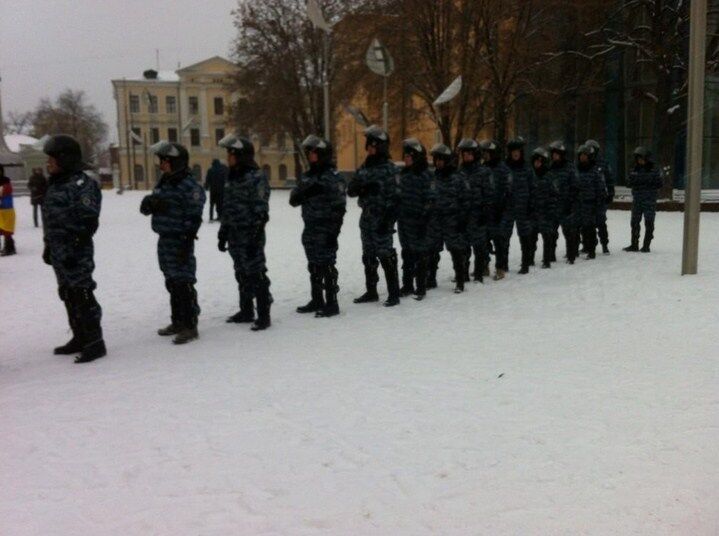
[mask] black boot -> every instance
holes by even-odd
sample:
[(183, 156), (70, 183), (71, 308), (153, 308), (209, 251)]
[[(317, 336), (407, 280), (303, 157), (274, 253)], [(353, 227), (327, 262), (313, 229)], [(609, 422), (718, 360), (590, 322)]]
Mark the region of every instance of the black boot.
[(0, 256), (8, 256), (16, 254), (15, 245), (14, 240), (12, 236), (7, 236), (6, 234), (4, 242), (4, 248), (0, 252)]
[(528, 260), (528, 265), (534, 268), (538, 241), (538, 235), (534, 230), (528, 238), (529, 249)]
[(394, 250), (388, 255), (381, 259), (381, 264), (385, 274), (388, 292), (388, 299), (382, 304), (386, 307), (397, 306), (400, 302), (400, 296), (399, 279), (397, 263), (397, 256)]
[(551, 268), (552, 247), (551, 238), (546, 234), (542, 234), (543, 245), (542, 268), (545, 269)]
[(523, 275), (528, 274), (529, 270), (529, 264), (531, 253), (530, 249), (531, 247), (530, 241), (530, 237), (526, 236), (520, 236), (521, 256), (521, 267), (518, 273)]
[(428, 266), (429, 263), (427, 255), (421, 255), (417, 261), (416, 268), (416, 282), (415, 299), (419, 301), (423, 300), (426, 295)]
[(315, 264), (309, 264), (308, 269), (310, 274), (311, 292), (311, 300), (304, 306), (297, 307), (296, 312), (302, 314), (319, 312), (325, 305), (322, 289), (323, 280), (323, 276), (320, 265)]
[(451, 253), (454, 271), (455, 271), (455, 286), (454, 293), (460, 293), (464, 292), (466, 279), (465, 274), (467, 267), (465, 253), (461, 250), (453, 250)]
[(437, 280), (436, 276), (440, 259), (440, 253), (434, 253), (430, 258), (429, 262), (427, 279), (427, 283), (426, 285), (427, 289), (433, 289), (437, 288)]
[(338, 273), (334, 265), (324, 265), (321, 270), (322, 280), (322, 286), (325, 294), (324, 305), (321, 310), (316, 312), (316, 317), (330, 317), (338, 315), (340, 313), (337, 299), (337, 295), (339, 290), (338, 283)]
[(101, 316), (102, 312), (100, 306), (96, 300), (92, 289), (70, 289), (70, 293), (73, 304), (72, 308), (76, 316), (76, 320), (79, 332), (81, 333), (82, 343), (81, 354), (75, 359), (75, 363), (87, 363), (103, 357), (107, 354), (101, 327)]
[(352, 301), (357, 304), (376, 302), (379, 300), (377, 290), (378, 278), (378, 269), (379, 263), (375, 256), (364, 256), (362, 257), (364, 267), (366, 284), (366, 293)]
[(269, 289), (270, 285), (270, 281), (266, 274), (261, 274), (255, 277), (254, 282), (254, 287), (257, 304), (257, 318), (254, 324), (251, 328), (252, 331), (261, 331), (266, 329), (271, 326), (270, 309), (273, 300)]
[(650, 252), (650, 245), (652, 241), (653, 237), (654, 225), (653, 223), (646, 223), (645, 226), (645, 235), (642, 247), (640, 251), (644, 253)]
[(171, 323), (167, 326), (158, 330), (157, 333), (161, 336), (172, 336), (177, 334), (181, 329), (181, 314), (179, 300), (181, 299), (180, 294), (179, 285), (166, 280), (165, 285), (170, 295), (171, 315)]
[(175, 284), (178, 298), (178, 304), (179, 330), (174, 338), (172, 342), (177, 345), (185, 344), (200, 337), (197, 328), (198, 321), (199, 307), (197, 300), (197, 295), (193, 283), (185, 282)]
[(487, 263), (487, 257), (481, 247), (475, 247), (474, 250), (475, 259), (474, 262), (474, 269), (473, 278), (475, 282), (483, 283), (484, 275)]
[(606, 222), (604, 222), (599, 224), (597, 230), (599, 238), (599, 241), (601, 245), (603, 254), (611, 254), (608, 247), (609, 239), (608, 232), (608, 228)]
[(69, 323), (72, 333), (72, 338), (64, 345), (56, 347), (53, 351), (55, 355), (66, 355), (75, 354), (81, 351), (83, 346), (81, 335), (77, 322), (77, 314), (72, 310), (73, 304), (64, 287), (60, 287), (59, 292), (61, 298), (66, 308)]
[(249, 323), (253, 322), (255, 316), (253, 299), (247, 287), (246, 278), (244, 277), (238, 277), (239, 297), (239, 304), (240, 310), (235, 314), (227, 318), (226, 323)]
[(623, 248), (623, 251), (630, 252), (639, 252), (639, 245), (640, 229), (639, 225), (632, 225), (631, 230), (631, 244), (627, 247)]
[(413, 252), (403, 249), (402, 254), (402, 285), (400, 291), (400, 295), (403, 297), (414, 294), (414, 281), (417, 258)]

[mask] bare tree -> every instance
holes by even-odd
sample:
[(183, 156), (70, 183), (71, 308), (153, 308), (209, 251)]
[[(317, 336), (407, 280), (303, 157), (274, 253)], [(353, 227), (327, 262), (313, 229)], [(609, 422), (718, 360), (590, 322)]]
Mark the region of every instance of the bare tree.
[(32, 128), (33, 118), (32, 112), (18, 112), (12, 111), (7, 114), (7, 119), (3, 122), (4, 128), (4, 132), (7, 134), (20, 134), (29, 135)]
[(54, 102), (46, 98), (41, 100), (38, 106), (32, 115), (32, 135), (36, 137), (61, 133), (68, 134), (78, 139), (83, 151), (84, 158), (89, 161), (94, 161), (102, 148), (102, 144), (106, 137), (108, 128), (104, 122), (101, 115), (93, 105), (88, 103), (84, 91), (79, 91), (68, 89), (60, 94)]

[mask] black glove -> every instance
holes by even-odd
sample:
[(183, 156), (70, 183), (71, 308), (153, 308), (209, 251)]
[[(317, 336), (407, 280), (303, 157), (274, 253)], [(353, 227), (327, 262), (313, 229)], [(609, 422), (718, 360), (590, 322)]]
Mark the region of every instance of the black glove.
[(151, 215), (153, 211), (153, 195), (146, 195), (142, 200), (140, 207), (140, 212), (144, 215)]
[(227, 250), (227, 233), (222, 227), (218, 232), (218, 250), (221, 252), (226, 252)]
[(50, 265), (52, 265), (51, 257), (49, 247), (45, 246), (42, 254), (42, 258), (45, 264)]

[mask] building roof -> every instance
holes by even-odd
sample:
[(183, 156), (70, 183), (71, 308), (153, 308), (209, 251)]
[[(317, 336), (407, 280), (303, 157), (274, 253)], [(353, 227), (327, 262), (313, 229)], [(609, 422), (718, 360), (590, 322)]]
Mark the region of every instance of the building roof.
[(217, 55), (201, 61), (182, 68), (177, 71), (178, 75), (197, 70), (201, 68), (207, 64), (215, 63), (220, 64), (224, 64), (233, 68), (237, 66), (229, 60), (218, 55)]
[(18, 134), (10, 134), (4, 136), (4, 140), (7, 147), (13, 153), (19, 153), (22, 145), (33, 145), (40, 141), (36, 138), (30, 136)]

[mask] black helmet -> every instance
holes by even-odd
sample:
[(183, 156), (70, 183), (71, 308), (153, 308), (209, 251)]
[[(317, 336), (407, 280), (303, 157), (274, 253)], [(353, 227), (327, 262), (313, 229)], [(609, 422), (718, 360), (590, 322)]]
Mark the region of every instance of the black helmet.
[(365, 147), (373, 146), (377, 148), (378, 154), (383, 154), (387, 155), (389, 151), (389, 142), (390, 142), (388, 133), (383, 129), (376, 125), (372, 125), (365, 129), (364, 134), (366, 139), (366, 143)]
[(594, 157), (595, 153), (595, 149), (591, 146), (586, 144), (583, 144), (578, 147), (577, 152), (577, 156), (584, 154), (591, 158)]
[(547, 150), (541, 147), (540, 147), (533, 149), (532, 156), (532, 160), (541, 159), (546, 163), (549, 161), (550, 156)]
[(516, 136), (518, 137), (513, 138), (508, 141), (507, 146), (508, 151), (511, 151), (519, 149), (523, 149), (526, 143), (524, 139), (520, 136)]
[(430, 153), (435, 159), (442, 159), (446, 161), (450, 160), (452, 156), (452, 152), (449, 147), (441, 143), (437, 143), (431, 148)]
[(468, 138), (464, 138), (457, 144), (457, 150), (460, 152), (471, 152), (476, 154), (479, 149), (479, 145), (476, 140)]
[(586, 145), (590, 147), (594, 150), (595, 153), (599, 153), (601, 145), (595, 140), (593, 139), (589, 139), (585, 141), (584, 145)]
[(556, 152), (562, 155), (565, 155), (567, 151), (565, 143), (561, 140), (556, 140), (552, 142), (548, 145), (550, 152)]
[(71, 136), (63, 134), (59, 134), (50, 137), (45, 143), (42, 151), (47, 155), (56, 159), (59, 166), (63, 171), (75, 171), (83, 168), (82, 159), (82, 151), (80, 145), (76, 139)]
[(479, 144), (479, 148), (482, 152), (486, 152), (495, 153), (499, 150), (499, 146), (495, 140), (489, 139), (484, 139)]
[(315, 135), (311, 134), (304, 139), (301, 145), (305, 153), (312, 152), (316, 152), (318, 155), (320, 164), (326, 164), (331, 162), (333, 154), (333, 149), (331, 144), (326, 140)]
[(633, 154), (635, 158), (641, 157), (647, 160), (651, 157), (651, 151), (647, 148), (643, 146), (639, 146), (634, 149)]
[(255, 149), (253, 143), (247, 138), (234, 134), (230, 134), (222, 138), (218, 143), (219, 146), (226, 149), (228, 152), (237, 156), (245, 156), (253, 158), (255, 154)]
[(426, 156), (426, 149), (418, 139), (414, 138), (408, 138), (403, 140), (402, 144), (403, 156), (408, 154), (414, 157), (419, 156)]
[(169, 160), (171, 164), (171, 168), (173, 172), (186, 168), (188, 166), (189, 158), (189, 154), (186, 148), (179, 143), (162, 140), (150, 146), (150, 151), (160, 158), (162, 160)]

